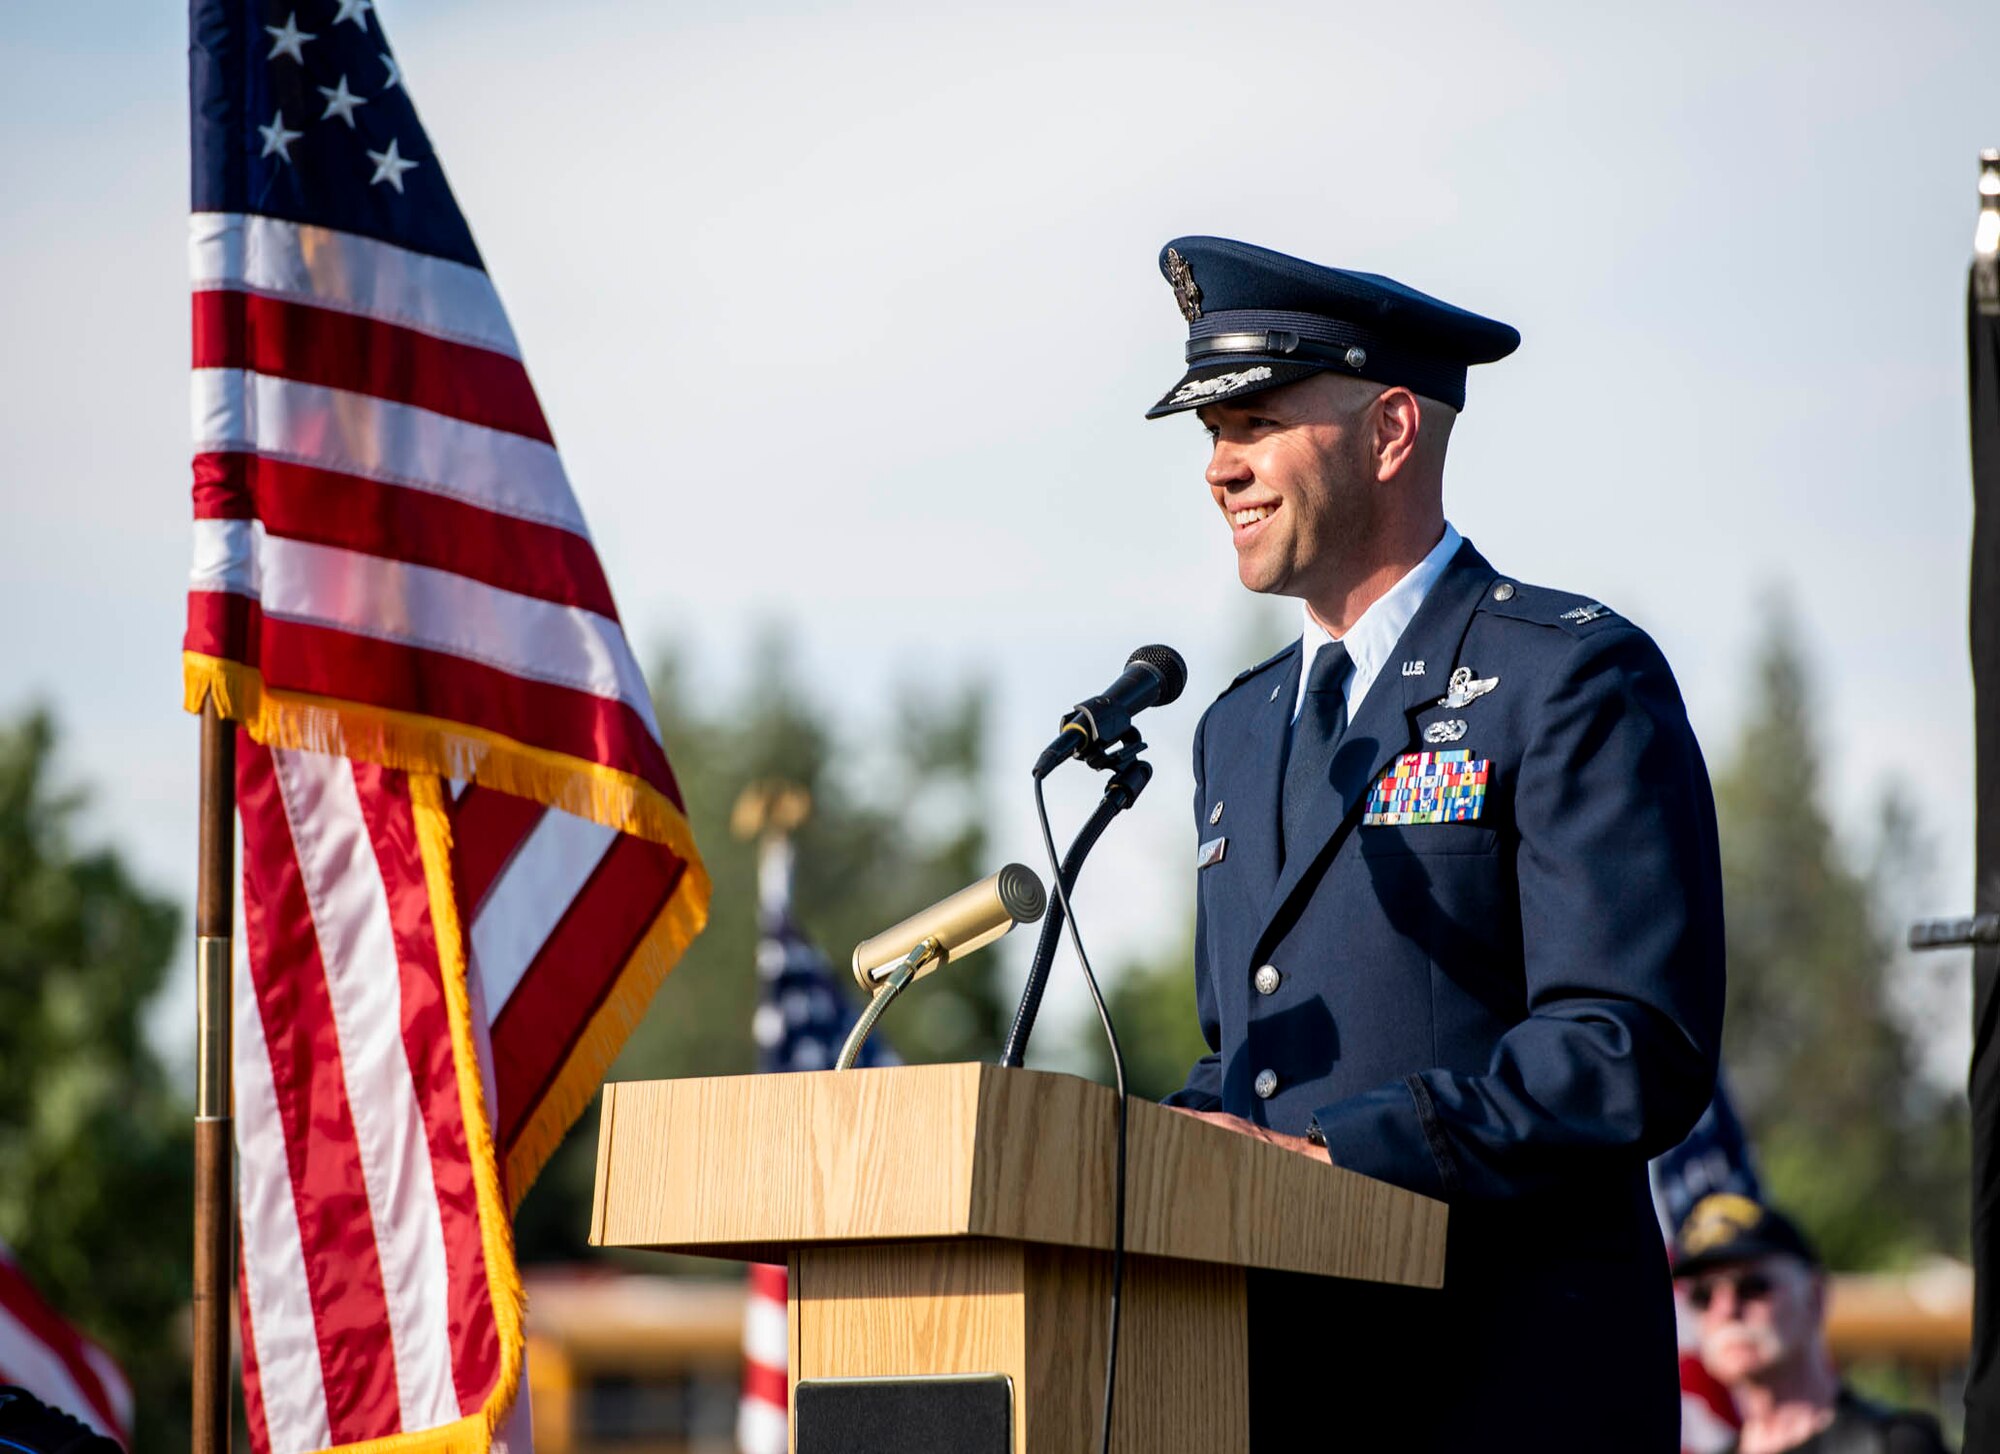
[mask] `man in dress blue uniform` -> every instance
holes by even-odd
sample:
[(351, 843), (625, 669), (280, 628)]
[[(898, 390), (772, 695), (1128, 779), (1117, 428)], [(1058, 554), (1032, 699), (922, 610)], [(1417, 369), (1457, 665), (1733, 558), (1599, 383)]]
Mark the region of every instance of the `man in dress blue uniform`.
[(1710, 1100), (1724, 997), (1721, 887), (1711, 787), (1671, 670), (1647, 634), (1599, 601), (1523, 583), (1495, 570), (1443, 517), (1442, 468), (1469, 367), (1513, 352), (1516, 330), (1378, 276), (1323, 267), (1234, 241), (1188, 236), (1165, 248), (1160, 263), (1189, 324), (1185, 375), (1149, 415), (1196, 411), (1213, 442), (1206, 480), (1231, 532), (1243, 585), (1303, 601), (1302, 639), (1236, 678), (1204, 715), (1193, 740), (1198, 838), (1197, 1002), (1209, 1052), (1169, 1102), (1216, 1122), (1448, 1202), (1446, 1282), (1440, 1293), (1268, 1276), (1252, 1284), (1253, 1447), (1300, 1447), (1300, 1427), (1370, 1450), (1674, 1451), (1679, 1399), (1669, 1273), (1647, 1186), (1646, 1160), (1679, 1142)]

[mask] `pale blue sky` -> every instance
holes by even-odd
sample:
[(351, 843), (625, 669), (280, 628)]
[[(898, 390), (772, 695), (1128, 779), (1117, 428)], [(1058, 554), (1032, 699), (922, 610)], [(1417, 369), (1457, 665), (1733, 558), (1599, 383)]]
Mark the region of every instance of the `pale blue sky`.
[[(1079, 905), (1106, 962), (1184, 934), (1192, 877), (1186, 746), (1199, 708), (1230, 679), (1250, 613), (1203, 484), (1197, 426), (1139, 416), (1175, 375), (1182, 327), (1152, 258), (1175, 233), (1214, 231), (1393, 276), (1521, 327), (1520, 354), (1475, 375), (1448, 476), (1449, 513), (1503, 571), (1599, 596), (1654, 631), (1674, 663), (1711, 757), (1727, 750), (1751, 643), (1774, 586), (1794, 597), (1822, 672), (1837, 811), (1857, 821), (1892, 775), (1908, 781), (1940, 853), (1933, 912), (1970, 903), (1970, 696), (1964, 642), (1968, 518), (1962, 298), (1978, 147), (2000, 142), (2000, 12), (1989, 5), (1815, 6), (1014, 6), (972, 17), (893, 6), (381, 3), (378, 9), (511, 313), (636, 642), (691, 641), (707, 683), (725, 686), (757, 622), (791, 622), (813, 675), (853, 721), (868, 721), (886, 684), (916, 667), (991, 673), (1000, 689), (995, 753), (1025, 768), (1063, 705), (1106, 681), (1133, 645), (1161, 639), (1187, 654), (1194, 684), (1148, 725), (1161, 776), (1100, 855)], [(0, 20), (0, 317), (4, 317), (0, 610), (14, 624), (0, 712), (45, 698), (68, 727), (67, 769), (99, 786), (98, 831), (118, 833), (149, 878), (185, 897), (191, 886), (194, 729), (179, 713), (177, 649), (187, 551), (184, 23), (172, 6), (44, 6)], [(1022, 777), (994, 777), (996, 854), (1039, 861)], [(1058, 811), (1080, 815), (1088, 784), (1067, 783)]]

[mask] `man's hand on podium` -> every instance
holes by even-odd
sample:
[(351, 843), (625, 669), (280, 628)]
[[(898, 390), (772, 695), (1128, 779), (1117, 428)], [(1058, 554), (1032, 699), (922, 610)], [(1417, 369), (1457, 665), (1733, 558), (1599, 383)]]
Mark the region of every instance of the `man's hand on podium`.
[(1215, 1111), (1199, 1111), (1184, 1107), (1171, 1107), (1181, 1113), (1194, 1118), (1315, 1159), (1331, 1166), (1330, 1155), (1326, 1147), (1315, 1143), (1302, 1136), (1295, 1136), (1277, 1132), (1231, 1114)]

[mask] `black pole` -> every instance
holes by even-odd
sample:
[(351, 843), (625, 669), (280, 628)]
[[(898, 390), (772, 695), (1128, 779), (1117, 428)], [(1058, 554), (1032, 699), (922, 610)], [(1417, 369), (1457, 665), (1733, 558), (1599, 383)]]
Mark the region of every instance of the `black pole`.
[[(1968, 368), (1974, 508), (1969, 623), (1975, 711), (1975, 914), (1988, 916), (2000, 910), (2000, 692), (2000, 151), (1982, 154), (1980, 215), (1968, 293)], [(2000, 1044), (2000, 947), (1985, 942), (1975, 947), (1973, 977), (1973, 1052), (1968, 1085), (1972, 1141), (1972, 1252), (1975, 1284), (1972, 1346), (1966, 1392), (1966, 1450), (2000, 1449), (2000, 1304), (1994, 1279), (2000, 1272), (1995, 1243), (2000, 1234)]]

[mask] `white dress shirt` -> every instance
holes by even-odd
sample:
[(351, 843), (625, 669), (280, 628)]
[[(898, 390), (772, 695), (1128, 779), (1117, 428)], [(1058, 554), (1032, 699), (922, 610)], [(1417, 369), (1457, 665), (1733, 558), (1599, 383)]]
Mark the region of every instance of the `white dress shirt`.
[[(1386, 593), (1366, 609), (1342, 638), (1353, 665), (1343, 688), (1350, 722), (1354, 720), (1366, 695), (1428, 593), (1464, 540), (1447, 520), (1442, 537), (1430, 552)], [(1301, 642), (1302, 662), (1293, 720), (1299, 716), (1316, 651), (1333, 638), (1313, 616), (1309, 606), (1301, 605), (1304, 622)]]

